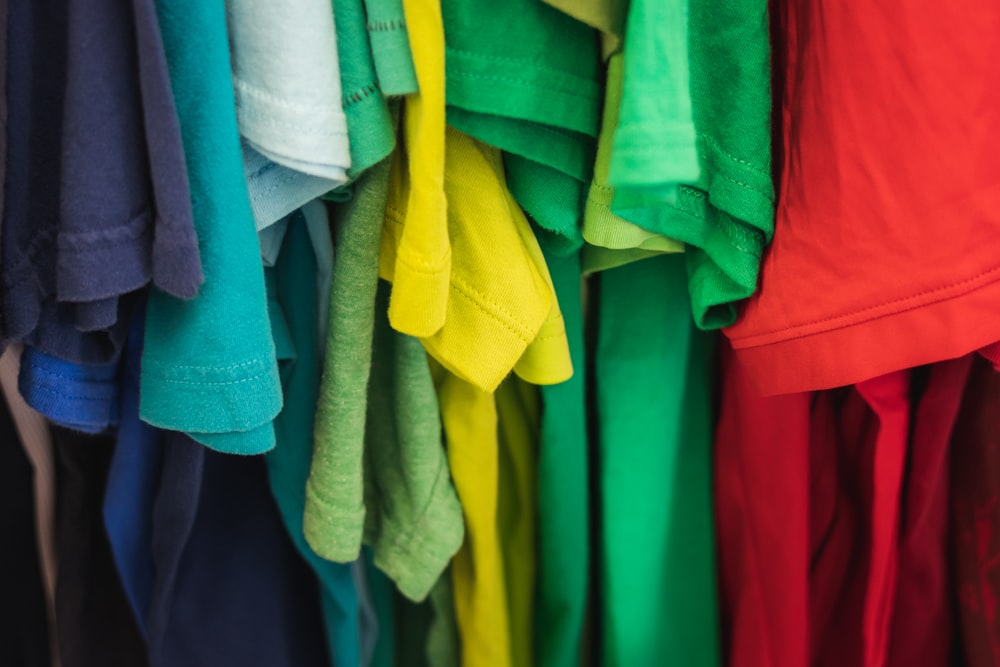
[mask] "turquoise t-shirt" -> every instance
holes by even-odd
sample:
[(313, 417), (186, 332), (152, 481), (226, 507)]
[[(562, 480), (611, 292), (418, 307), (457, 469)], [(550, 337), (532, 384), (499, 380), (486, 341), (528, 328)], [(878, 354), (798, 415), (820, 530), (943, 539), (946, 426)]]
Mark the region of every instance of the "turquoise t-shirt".
[(140, 413), (143, 420), (158, 427), (185, 432), (203, 444), (223, 452), (254, 454), (270, 450), (275, 444), (272, 420), (281, 408), (282, 398), (274, 345), (269, 324), (259, 246), (245, 182), (232, 88), (224, 3), (193, 0), (159, 0), (157, 9), (182, 135), (190, 184), (194, 219), (205, 278), (200, 294), (191, 300), (179, 300), (154, 289), (149, 296), (145, 342), (142, 359)]

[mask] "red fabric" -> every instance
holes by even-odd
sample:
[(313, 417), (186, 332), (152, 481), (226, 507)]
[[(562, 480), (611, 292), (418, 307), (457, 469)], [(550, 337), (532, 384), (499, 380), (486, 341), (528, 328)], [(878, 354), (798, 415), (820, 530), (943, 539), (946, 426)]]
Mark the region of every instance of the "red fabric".
[(966, 664), (972, 667), (1000, 667), (1000, 376), (987, 361), (976, 359), (952, 439), (951, 501), (952, 543), (962, 647)]
[(758, 397), (739, 367), (727, 345), (720, 352), (723, 373), (721, 410), (716, 436), (714, 458), (719, 578), (721, 601), (721, 628), (728, 665), (743, 667), (801, 667), (807, 664), (809, 546), (808, 542), (809, 426), (810, 394), (800, 394), (765, 399)]
[(763, 262), (759, 292), (746, 304), (740, 320), (726, 331), (755, 385), (766, 394), (821, 389), (860, 382), (892, 371), (962, 356), (1000, 339), (1000, 258), (994, 241), (1000, 236), (1000, 154), (994, 147), (1000, 132), (1000, 68), (996, 68), (996, 36), (1000, 30), (1000, 4), (990, 0), (960, 0), (944, 3), (927, 0), (890, 0), (863, 4), (809, 0), (775, 0), (775, 63), (784, 63), (779, 94), (779, 199), (774, 240)]
[(941, 666), (950, 665), (953, 640), (953, 589), (948, 556), (950, 443), (973, 358), (969, 356), (931, 367), (927, 385), (919, 400), (909, 446), (909, 460), (903, 498), (903, 511), (899, 534), (898, 588), (895, 597), (887, 665), (891, 667), (908, 667), (914, 665)]
[(948, 445), (971, 357), (915, 372), (929, 376), (915, 409), (911, 411), (911, 371), (897, 371), (842, 389), (761, 397), (727, 346), (721, 352), (722, 398), (714, 461), (723, 638), (728, 665), (749, 667), (946, 666), (951, 640), (946, 552)]

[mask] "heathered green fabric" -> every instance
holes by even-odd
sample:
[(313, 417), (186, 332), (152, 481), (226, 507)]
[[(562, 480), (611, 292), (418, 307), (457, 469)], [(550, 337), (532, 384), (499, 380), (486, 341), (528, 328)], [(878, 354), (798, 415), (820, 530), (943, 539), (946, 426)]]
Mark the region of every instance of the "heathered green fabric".
[(416, 78), (402, 4), (402, 0), (364, 0), (367, 17), (367, 28), (380, 88), (385, 95), (403, 95), (419, 91)]
[(362, 0), (333, 0), (338, 55), (339, 59), (344, 110), (347, 120), (351, 159), (351, 166), (347, 173), (352, 180), (390, 154), (395, 144), (394, 124), (385, 99), (379, 89), (371, 45), (366, 27), (365, 8)]
[(156, 4), (185, 151), (194, 218), (205, 279), (197, 298), (178, 300), (156, 289), (150, 292), (141, 376), (140, 413), (143, 420), (163, 428), (182, 431), (211, 448), (230, 453), (257, 454), (273, 448), (275, 439), (272, 421), (282, 407), (282, 393), (268, 315), (260, 250), (244, 177), (233, 95), (224, 3), (195, 0), (160, 0)]
[[(769, 22), (767, 0), (688, 0), (688, 57), (690, 68), (690, 91), (698, 153), (699, 175), (695, 182), (678, 185), (675, 196), (665, 197), (661, 188), (652, 206), (648, 198), (620, 197), (624, 192), (617, 190), (611, 208), (624, 218), (652, 232), (681, 241), (689, 246), (685, 253), (688, 266), (690, 296), (696, 324), (703, 329), (717, 329), (735, 322), (736, 303), (755, 292), (763, 249), (772, 236), (775, 196), (771, 173), (771, 115)], [(630, 89), (645, 90), (630, 77), (630, 46), (632, 34), (631, 13), (625, 46), (625, 68), (622, 127), (626, 117), (626, 103)], [(645, 179), (643, 165), (612, 155), (612, 181), (635, 168), (635, 179)], [(664, 9), (663, 4), (641, 1), (632, 3), (632, 11), (650, 11), (636, 16), (653, 16)], [(673, 87), (652, 89), (650, 96), (668, 96)], [(657, 61), (640, 71), (648, 72), (661, 66)], [(636, 116), (637, 122), (645, 117), (641, 107)], [(664, 170), (676, 160), (664, 161)]]
[(392, 330), (386, 318), (388, 298), (385, 285), (378, 290), (378, 256), (388, 183), (388, 163), (383, 161), (358, 181), (352, 201), (342, 206), (333, 279), (327, 353), (316, 420), (316, 438), (312, 468), (307, 486), (304, 528), (309, 543), (323, 557), (344, 563), (358, 557), (363, 541), (371, 545), (375, 564), (395, 582), (403, 594), (418, 601), (426, 596), (462, 542), (464, 531), (461, 508), (450, 480), (442, 439), (437, 399), (422, 343)]
[(372, 545), (375, 564), (393, 580), (405, 596), (418, 601), (426, 597), (464, 541), (464, 526), (462, 509), (451, 480), (442, 438), (440, 412), (426, 353), (420, 340), (395, 331), (388, 322), (389, 283), (382, 281), (378, 295), (365, 450), (365, 504), (367, 508), (365, 542)]
[[(713, 667), (719, 663), (711, 460), (713, 425), (711, 384), (713, 337), (694, 328), (689, 311), (683, 256), (663, 255), (601, 273), (595, 375), (599, 437), (599, 469), (601, 508), (601, 596), (603, 664), (610, 667), (640, 665), (684, 665), (688, 667)], [(655, 284), (657, 289), (635, 288)]]
[(326, 353), (316, 417), (314, 454), (307, 486), (303, 524), (306, 538), (317, 554), (334, 561), (347, 562), (355, 559), (361, 548), (365, 516), (363, 459), (365, 424), (375, 316), (375, 302), (378, 280), (378, 251), (388, 191), (389, 160), (384, 160), (359, 178), (354, 188), (354, 198), (336, 209), (337, 236)]
[(564, 320), (574, 373), (571, 379), (564, 383), (540, 387), (542, 402), (540, 441), (538, 459), (538, 576), (535, 604), (535, 660), (540, 667), (577, 667), (580, 662), (580, 650), (587, 599), (590, 561), (588, 454), (587, 416), (580, 261), (579, 254), (557, 258), (546, 245), (542, 244)]
[(565, 238), (563, 253), (574, 251), (583, 242), (579, 230), (584, 184), (590, 181), (602, 98), (599, 45), (596, 31), (538, 0), (511, 0), (503, 3), (474, 0), (443, 0), (442, 7), (446, 43), (447, 121), (456, 128), (508, 153), (505, 163), (510, 192), (541, 227)]

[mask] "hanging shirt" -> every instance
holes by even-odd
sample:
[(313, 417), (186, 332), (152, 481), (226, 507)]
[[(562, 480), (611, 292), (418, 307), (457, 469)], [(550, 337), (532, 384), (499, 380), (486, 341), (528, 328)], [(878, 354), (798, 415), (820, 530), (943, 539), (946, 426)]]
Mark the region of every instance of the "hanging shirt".
[[(640, 23), (643, 18), (665, 15), (673, 31), (685, 12), (677, 3), (632, 3), (630, 12), (639, 22), (633, 31), (631, 20), (625, 40), (624, 89), (619, 127), (637, 133), (615, 141), (615, 151), (628, 144), (636, 150), (611, 159), (610, 184), (630, 185), (630, 191), (616, 190), (611, 209), (620, 216), (654, 233), (686, 243), (690, 294), (695, 323), (704, 330), (730, 325), (736, 318), (735, 303), (751, 295), (756, 289), (760, 259), (773, 230), (775, 196), (771, 178), (771, 80), (768, 5), (767, 0), (693, 0), (687, 7), (690, 92), (697, 150), (697, 169), (694, 173), (687, 144), (691, 132), (683, 121), (685, 104), (672, 98), (683, 93), (683, 68), (649, 88), (636, 80), (660, 70), (662, 58), (675, 65), (683, 58), (676, 45), (650, 37), (642, 41), (640, 29), (662, 26), (660, 22)], [(670, 150), (670, 159), (651, 164), (641, 159), (643, 132), (655, 131), (660, 148), (678, 140), (686, 148)], [(664, 119), (665, 127), (647, 126), (647, 110)], [(675, 190), (668, 185), (676, 177), (680, 181)], [(641, 40), (631, 49), (632, 38)]]
[[(683, 257), (660, 256), (608, 271), (600, 275), (600, 299), (595, 374), (599, 443), (601, 597), (603, 663), (609, 665), (670, 664), (712, 666), (718, 664), (711, 463), (711, 338), (694, 327), (688, 312)], [(636, 289), (635, 285), (660, 285), (660, 290)]]
[(402, 4), (402, 0), (365, 0), (366, 24), (380, 90), (387, 96), (403, 95), (418, 92), (418, 86), (409, 42), (409, 38)]
[(272, 329), (279, 354), (285, 401), (283, 409), (275, 420), (276, 447), (266, 455), (270, 487), (285, 527), (301, 557), (314, 572), (319, 583), (326, 641), (333, 665), (357, 665), (361, 663), (359, 596), (351, 572), (352, 566), (328, 561), (315, 553), (304, 539), (302, 518), (305, 505), (305, 485), (313, 448), (313, 427), (320, 381), (320, 367), (317, 320), (318, 308), (316, 276), (318, 260), (325, 252), (313, 246), (305, 218), (300, 212), (290, 217), (288, 231), (275, 267), (265, 270), (273, 298), (271, 305)]
[(262, 230), (311, 200), (344, 183), (351, 163), (346, 120), (343, 109), (333, 10), (329, 0), (299, 0), (279, 6), (262, 0), (227, 0), (226, 7), (236, 112), (243, 143), (244, 166), (257, 229)]
[(1000, 271), (992, 244), (1000, 224), (1000, 189), (994, 187), (1000, 163), (988, 144), (1000, 127), (1000, 116), (982, 111), (998, 107), (992, 35), (980, 28), (1000, 18), (1000, 9), (989, 3), (959, 3), (942, 8), (928, 3), (894, 2), (862, 16), (846, 7), (816, 2), (778, 2), (776, 74), (781, 82), (780, 193), (775, 240), (762, 269), (760, 293), (747, 303), (740, 320), (727, 333), (757, 388), (768, 394), (825, 388), (853, 383), (904, 368), (957, 357), (1000, 339), (993, 313), (1000, 302)]
[(261, 453), (275, 446), (272, 420), (281, 408), (281, 389), (268, 318), (259, 247), (243, 173), (232, 90), (225, 13), (220, 3), (187, 2), (157, 2), (157, 8), (180, 121), (191, 187), (194, 216), (206, 282), (198, 297), (186, 302), (156, 291), (150, 292), (142, 367), (141, 418), (156, 426), (189, 433), (201, 443), (221, 451), (246, 454)]
[(446, 47), (448, 123), (467, 134), (504, 151), (508, 183), (515, 198), (541, 227), (560, 239), (563, 254), (581, 246), (580, 221), (584, 183), (589, 182), (593, 163), (594, 138), (598, 132), (601, 96), (598, 41), (595, 31), (538, 0), (525, 0), (501, 5), (460, 0), (442, 2)]

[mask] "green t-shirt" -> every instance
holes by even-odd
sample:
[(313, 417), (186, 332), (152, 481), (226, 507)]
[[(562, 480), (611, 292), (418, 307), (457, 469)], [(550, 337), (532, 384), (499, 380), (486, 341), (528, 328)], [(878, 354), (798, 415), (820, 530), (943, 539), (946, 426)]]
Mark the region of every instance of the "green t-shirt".
[(378, 255), (388, 187), (388, 160), (363, 175), (356, 185), (354, 198), (340, 209), (336, 259), (334, 266), (327, 351), (316, 420), (315, 449), (306, 494), (304, 532), (312, 547), (323, 557), (342, 562), (357, 559), (363, 541), (372, 546), (375, 564), (393, 580), (406, 596), (419, 600), (426, 596), (462, 542), (464, 531), (461, 509), (448, 473), (435, 391), (423, 346), (418, 340), (393, 331), (387, 322), (388, 296), (385, 285), (378, 290)]
[[(711, 460), (713, 427), (711, 382), (714, 337), (693, 327), (688, 307), (684, 257), (665, 254), (601, 273), (595, 367), (599, 452), (598, 458), (602, 532), (600, 562), (603, 662), (610, 667), (640, 665), (684, 665), (688, 667), (713, 667), (719, 663)], [(636, 285), (657, 285), (658, 289), (637, 289)]]
[(587, 272), (602, 270), (666, 252), (681, 252), (684, 248), (682, 243), (647, 230), (614, 213), (611, 208), (615, 192), (608, 181), (612, 152), (612, 146), (619, 120), (619, 110), (622, 94), (623, 58), (620, 52), (611, 57), (608, 64), (604, 111), (598, 145), (593, 178), (588, 192), (584, 215), (583, 235), (588, 244), (584, 252), (584, 267)]
[(577, 667), (580, 663), (580, 651), (587, 600), (590, 562), (588, 443), (581, 281), (579, 253), (559, 258), (543, 243), (543, 248), (563, 316), (574, 372), (572, 378), (563, 384), (540, 386), (542, 406), (537, 469), (538, 481), (538, 560), (537, 594), (535, 600), (535, 660), (539, 667)]
[(418, 87), (401, 0), (365, 0), (366, 22), (374, 62), (380, 88), (385, 95), (403, 95), (419, 91)]
[(344, 110), (347, 120), (351, 159), (351, 166), (347, 173), (352, 180), (387, 156), (395, 145), (394, 125), (385, 99), (379, 87), (369, 34), (366, 28), (365, 6), (361, 0), (333, 0), (335, 23)]
[[(683, 109), (678, 100), (666, 99), (681, 94), (677, 55), (659, 76), (642, 81), (663, 66), (650, 31), (658, 31), (661, 24), (648, 21), (674, 4), (632, 0), (624, 49), (624, 93), (611, 164), (610, 185), (630, 185), (616, 190), (611, 209), (624, 218), (652, 232), (687, 243), (689, 286), (695, 322), (702, 329), (715, 329), (734, 323), (736, 315), (735, 303), (755, 292), (762, 251), (772, 235), (775, 197), (771, 174), (771, 116), (769, 24), (767, 0), (690, 0), (687, 13), (691, 108), (696, 132), (698, 167), (696, 181), (670, 185), (691, 169), (690, 153), (683, 139), (691, 137), (677, 122), (665, 122), (659, 135), (657, 129), (661, 114), (671, 115)], [(643, 141), (660, 148), (643, 157)], [(619, 153), (620, 148), (630, 145), (637, 150)], [(679, 149), (664, 152), (675, 140)], [(680, 9), (670, 10), (676, 24)], [(640, 22), (633, 31), (633, 16)]]
[(572, 251), (581, 245), (580, 222), (584, 183), (589, 182), (593, 165), (594, 141), (598, 131), (601, 99), (600, 56), (596, 31), (538, 0), (514, 0), (502, 3), (473, 0), (443, 0), (442, 9), (446, 43), (447, 121), (459, 130), (506, 152), (505, 165), (510, 192), (538, 224), (564, 239), (564, 252)]
[(282, 396), (274, 345), (269, 324), (259, 244), (244, 177), (233, 95), (224, 3), (175, 0), (156, 4), (184, 146), (194, 217), (205, 281), (198, 295), (190, 300), (176, 299), (159, 290), (150, 291), (141, 373), (140, 413), (143, 420), (156, 426), (188, 433), (192, 438), (219, 451), (253, 455), (273, 448), (275, 441), (272, 421), (281, 409)]

